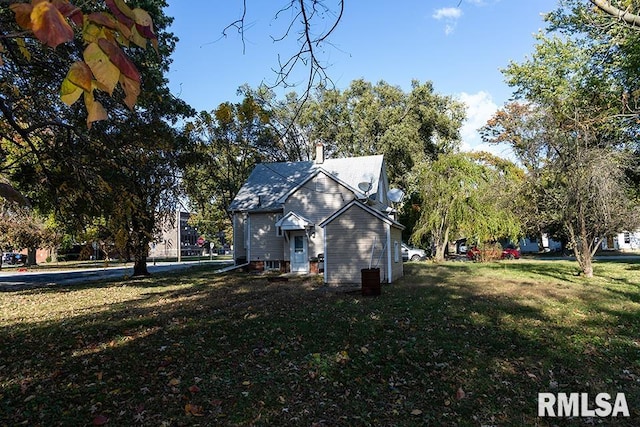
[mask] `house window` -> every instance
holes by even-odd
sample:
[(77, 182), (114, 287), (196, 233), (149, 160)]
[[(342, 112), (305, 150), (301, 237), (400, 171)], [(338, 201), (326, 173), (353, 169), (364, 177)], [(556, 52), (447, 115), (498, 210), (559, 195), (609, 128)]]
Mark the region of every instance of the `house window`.
[(395, 263), (398, 263), (400, 258), (400, 254), (399, 243), (396, 241), (394, 241), (394, 259)]
[(630, 244), (631, 242), (630, 233), (628, 232), (624, 232), (624, 243), (626, 244)]
[(267, 260), (266, 262), (265, 260), (265, 270), (280, 270), (280, 261)]
[[(281, 227), (276, 225), (276, 227), (275, 225), (276, 236), (281, 237), (283, 236), (283, 232)], [(277, 216), (276, 214), (276, 220), (275, 222), (276, 224), (282, 219), (283, 215), (278, 214)]]
[(294, 252), (297, 253), (303, 253), (304, 251), (304, 241), (303, 236), (295, 236), (294, 245)]

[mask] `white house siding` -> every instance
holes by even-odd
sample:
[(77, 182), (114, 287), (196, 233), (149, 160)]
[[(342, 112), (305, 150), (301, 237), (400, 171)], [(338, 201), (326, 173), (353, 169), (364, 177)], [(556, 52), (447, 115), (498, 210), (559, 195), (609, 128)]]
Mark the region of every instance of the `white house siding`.
[[(396, 227), (391, 226), (391, 240), (390, 244), (392, 249), (388, 252), (390, 255), (390, 260), (392, 276), (392, 282), (394, 282), (402, 277), (403, 277), (403, 266), (401, 249), (402, 235), (402, 230)], [(397, 245), (398, 253), (398, 257), (396, 259), (395, 253), (396, 243)]]
[(245, 232), (246, 214), (236, 213), (233, 217), (233, 242), (234, 256), (235, 260), (242, 259), (246, 260), (247, 254), (247, 248), (245, 238)]
[[(308, 241), (308, 250), (309, 256), (316, 256), (323, 252), (323, 229), (317, 225), (344, 205), (352, 200), (354, 196), (352, 192), (332, 179), (323, 174), (318, 174), (307, 182), (295, 192), (286, 199), (283, 210), (285, 214), (291, 211), (301, 214), (316, 225), (314, 230), (315, 234), (310, 237)], [(289, 257), (287, 254), (287, 261)]]
[(276, 229), (275, 224), (279, 218), (279, 214), (273, 213), (253, 213), (249, 215), (250, 227), (250, 248), (248, 261), (284, 260), (283, 245), (284, 238), (276, 236)]
[[(378, 267), (381, 271), (381, 279), (387, 277), (388, 258), (383, 251), (387, 239), (386, 224), (378, 218), (374, 217), (369, 213), (358, 207), (353, 206), (325, 226), (326, 235), (325, 270), (325, 281), (330, 284), (345, 283), (361, 283), (361, 269), (372, 267)], [(373, 257), (371, 256), (374, 243)]]
[(602, 245), (602, 249), (609, 249), (627, 251), (636, 251), (640, 250), (640, 231), (633, 232), (626, 232), (620, 233), (609, 238), (603, 240)]

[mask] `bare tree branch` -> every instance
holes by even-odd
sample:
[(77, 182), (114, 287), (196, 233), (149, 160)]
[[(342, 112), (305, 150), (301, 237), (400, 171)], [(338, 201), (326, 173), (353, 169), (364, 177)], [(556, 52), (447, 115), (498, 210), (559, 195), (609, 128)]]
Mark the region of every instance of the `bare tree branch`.
[(606, 13), (630, 25), (635, 26), (640, 26), (640, 15), (632, 13), (627, 10), (623, 10), (611, 4), (611, 0), (590, 0), (592, 4), (593, 4)]

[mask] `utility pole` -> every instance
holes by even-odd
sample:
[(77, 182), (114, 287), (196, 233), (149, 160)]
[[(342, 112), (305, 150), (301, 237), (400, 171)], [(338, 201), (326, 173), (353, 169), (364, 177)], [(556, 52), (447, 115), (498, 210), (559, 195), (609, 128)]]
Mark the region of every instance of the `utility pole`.
[(176, 244), (177, 250), (177, 262), (181, 262), (181, 213), (179, 207), (177, 210), (177, 246)]

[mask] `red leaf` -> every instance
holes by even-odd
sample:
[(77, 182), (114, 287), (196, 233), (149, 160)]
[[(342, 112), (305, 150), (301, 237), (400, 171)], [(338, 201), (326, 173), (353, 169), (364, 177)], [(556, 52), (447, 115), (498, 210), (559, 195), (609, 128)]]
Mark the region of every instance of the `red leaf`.
[(73, 30), (64, 17), (53, 4), (45, 1), (36, 4), (31, 12), (31, 23), (32, 29), (35, 35), (40, 41), (53, 48), (62, 43), (72, 40), (74, 36)]
[(188, 388), (189, 392), (191, 392), (193, 394), (200, 392), (200, 388), (196, 385), (193, 385)]
[(103, 52), (106, 53), (112, 63), (117, 66), (120, 71), (130, 79), (140, 83), (141, 79), (138, 71), (134, 64), (128, 59), (118, 45), (104, 38), (99, 38), (98, 44)]
[(26, 29), (31, 29), (31, 17), (30, 17), (33, 7), (31, 4), (23, 3), (15, 3), (10, 5), (10, 8), (15, 14), (16, 21), (21, 28)]
[(92, 22), (114, 30), (118, 29), (117, 22), (113, 17), (105, 13), (99, 12), (95, 12), (97, 13), (92, 13), (87, 16), (88, 20)]
[(80, 9), (76, 7), (69, 3), (65, 0), (53, 0), (52, 2), (60, 12), (64, 16), (71, 19), (73, 23), (77, 26), (82, 26), (83, 22), (83, 14)]
[(99, 415), (95, 416), (92, 422), (93, 425), (96, 426), (101, 426), (105, 425), (109, 422), (109, 418), (104, 415)]
[(134, 22), (134, 16), (132, 10), (121, 0), (104, 0), (107, 6), (118, 20), (124, 24), (128, 27), (133, 26)]

